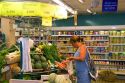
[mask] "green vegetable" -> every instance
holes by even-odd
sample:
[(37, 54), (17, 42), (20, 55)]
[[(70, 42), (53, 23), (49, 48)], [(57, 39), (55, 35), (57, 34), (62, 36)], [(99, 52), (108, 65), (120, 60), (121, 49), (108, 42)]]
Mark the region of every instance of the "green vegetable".
[(41, 65), (43, 69), (47, 69), (48, 67), (48, 63), (46, 62), (42, 62)]
[(38, 55), (34, 55), (34, 57), (33, 57), (36, 61), (40, 60), (40, 56)]
[(46, 60), (47, 59), (43, 56), (41, 56), (41, 62), (45, 62)]
[(41, 69), (42, 67), (41, 63), (39, 62), (38, 61), (35, 65), (36, 70), (37, 69)]
[(25, 80), (31, 80), (31, 76), (29, 75), (24, 75), (23, 78)]

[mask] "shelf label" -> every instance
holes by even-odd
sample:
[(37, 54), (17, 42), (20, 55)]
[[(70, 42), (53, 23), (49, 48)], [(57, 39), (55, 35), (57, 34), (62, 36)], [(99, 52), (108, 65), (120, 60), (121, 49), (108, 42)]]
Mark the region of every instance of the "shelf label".
[(102, 7), (102, 12), (117, 12), (118, 0), (103, 0)]

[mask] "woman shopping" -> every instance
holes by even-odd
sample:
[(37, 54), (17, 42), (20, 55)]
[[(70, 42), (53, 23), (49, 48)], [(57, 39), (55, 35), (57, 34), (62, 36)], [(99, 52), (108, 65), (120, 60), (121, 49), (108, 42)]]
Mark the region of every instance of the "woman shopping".
[[(91, 79), (89, 73), (86, 62), (85, 61), (85, 60), (88, 61), (88, 53), (86, 47), (86, 45), (82, 43), (84, 42), (83, 39), (84, 38), (81, 38), (78, 36), (75, 35), (70, 38), (70, 42), (74, 48), (78, 49), (77, 50), (74, 55), (75, 56), (70, 56), (67, 60), (62, 62), (62, 64), (67, 63), (69, 61), (74, 61), (75, 63), (75, 68), (77, 80), (77, 83), (91, 83)], [(64, 67), (65, 69), (65, 65), (60, 65), (59, 67), (63, 69)]]

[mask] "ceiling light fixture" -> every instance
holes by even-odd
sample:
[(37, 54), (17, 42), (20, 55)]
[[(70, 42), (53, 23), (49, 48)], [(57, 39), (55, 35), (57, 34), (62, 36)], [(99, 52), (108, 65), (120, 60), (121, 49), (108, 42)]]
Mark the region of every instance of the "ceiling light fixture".
[(93, 12), (89, 9), (85, 10), (89, 13), (91, 13)]
[(77, 0), (81, 3), (84, 3), (84, 1), (82, 0)]
[(73, 14), (74, 14), (74, 10), (70, 7), (66, 5), (60, 0), (51, 0), (54, 2), (59, 5), (63, 7), (68, 11)]

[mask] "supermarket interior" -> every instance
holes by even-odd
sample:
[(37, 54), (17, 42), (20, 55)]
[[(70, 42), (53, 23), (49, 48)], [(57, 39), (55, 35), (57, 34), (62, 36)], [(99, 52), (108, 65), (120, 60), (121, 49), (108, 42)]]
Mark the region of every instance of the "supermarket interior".
[(125, 0), (0, 0), (0, 83), (125, 83)]

